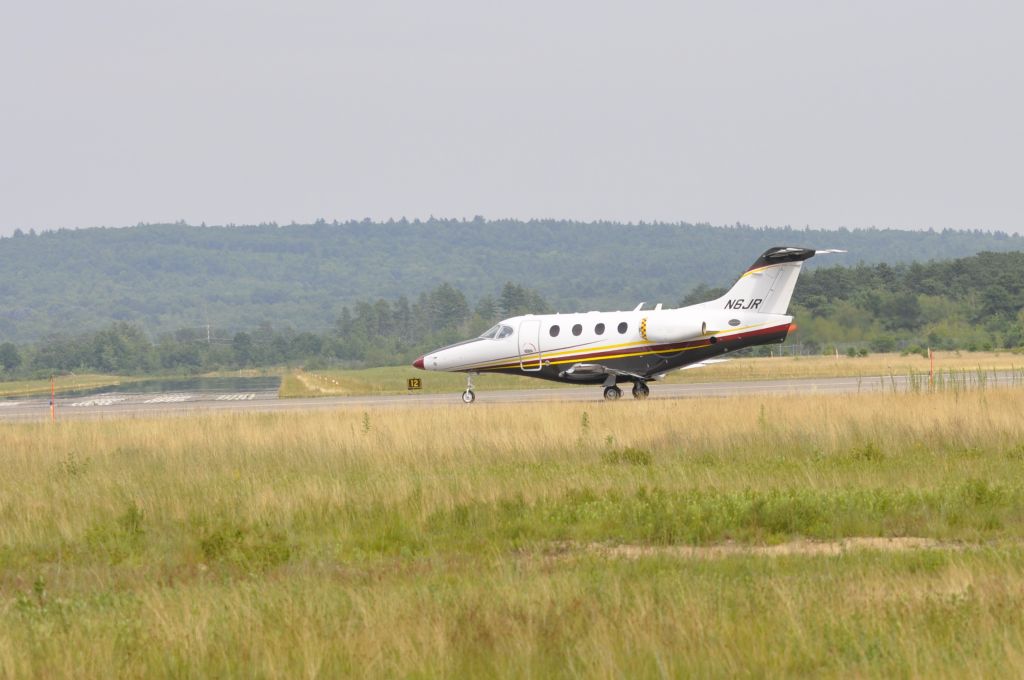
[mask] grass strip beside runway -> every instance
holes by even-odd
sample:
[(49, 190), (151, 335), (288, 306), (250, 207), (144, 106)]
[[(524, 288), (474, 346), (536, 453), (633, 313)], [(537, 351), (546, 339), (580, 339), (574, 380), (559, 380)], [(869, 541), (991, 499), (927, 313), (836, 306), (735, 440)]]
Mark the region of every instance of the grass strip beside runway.
[(599, 676), (819, 674), (1020, 676), (1024, 662), (1024, 427), (1019, 410), (1024, 389), (942, 393), (769, 397), (611, 403), (561, 403), (320, 412), (0, 425), (0, 674), (41, 677), (406, 675)]
[[(903, 355), (891, 353), (863, 357), (833, 356), (731, 357), (725, 354), (727, 361), (693, 369), (673, 372), (666, 377), (668, 384), (844, 377), (875, 379), (913, 375), (926, 381), (932, 365), (928, 359), (916, 354)], [(466, 388), (465, 374), (424, 371), (406, 365), (363, 369), (285, 370), (280, 391), (281, 398), (332, 396), (388, 395), (406, 393), (408, 378), (420, 378), (423, 393), (457, 393)], [(1008, 351), (996, 352), (936, 352), (934, 368), (938, 375), (970, 377), (995, 371), (1014, 372), (1024, 383), (1024, 355)], [(561, 387), (565, 385), (523, 376), (495, 374), (482, 374), (473, 379), (480, 391)]]

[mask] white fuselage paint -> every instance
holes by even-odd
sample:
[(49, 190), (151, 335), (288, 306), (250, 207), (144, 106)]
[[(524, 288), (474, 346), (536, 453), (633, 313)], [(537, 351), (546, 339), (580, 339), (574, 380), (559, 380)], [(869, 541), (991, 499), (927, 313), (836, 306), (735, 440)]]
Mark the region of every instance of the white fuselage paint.
[[(514, 331), (502, 339), (480, 338), (437, 350), (423, 356), (423, 369), (437, 371), (481, 371), (519, 368), (525, 373), (536, 372), (540, 366), (555, 365), (569, 370), (575, 363), (608, 363), (618, 359), (657, 353), (677, 353), (712, 345), (712, 337), (717, 342), (727, 342), (731, 337), (777, 326), (787, 326), (792, 320), (791, 316), (731, 310), (724, 313), (709, 308), (707, 303), (679, 309), (513, 316), (500, 322)], [(641, 323), (646, 319), (649, 325), (655, 320), (670, 322), (671, 326), (704, 328), (706, 332), (687, 333), (671, 339), (659, 337), (657, 341), (641, 336)], [(658, 350), (663, 344), (693, 343), (692, 347)], [(551, 336), (551, 329), (558, 326), (558, 336)], [(572, 332), (575, 326), (580, 326), (578, 336)], [(598, 324), (604, 324), (603, 332), (599, 333)], [(624, 332), (620, 332), (619, 324), (625, 324)]]

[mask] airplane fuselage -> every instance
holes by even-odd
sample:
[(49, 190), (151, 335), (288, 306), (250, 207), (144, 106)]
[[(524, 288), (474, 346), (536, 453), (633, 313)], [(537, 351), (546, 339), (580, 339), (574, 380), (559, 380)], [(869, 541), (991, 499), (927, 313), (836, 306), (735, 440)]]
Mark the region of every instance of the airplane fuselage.
[[(637, 379), (655, 380), (664, 373), (750, 346), (784, 341), (791, 327), (792, 317), (731, 310), (724, 314), (697, 305), (684, 309), (516, 316), (500, 321), (492, 337), (480, 337), (438, 349), (422, 357), (422, 369), (440, 371), (517, 374), (564, 382), (594, 384), (609, 382), (607, 372), (587, 371), (588, 364), (616, 371), (615, 382), (628, 382)], [(663, 334), (654, 339), (645, 327), (657, 321), (671, 319), (683, 330), (675, 337)]]
[[(568, 383), (603, 384), (605, 399), (618, 399), (622, 394), (616, 383), (633, 382), (633, 397), (643, 399), (650, 393), (646, 382), (659, 380), (667, 372), (703, 362), (746, 347), (783, 342), (793, 327), (788, 308), (803, 262), (819, 253), (836, 252), (793, 247), (773, 247), (761, 255), (725, 294), (717, 299), (682, 308), (644, 310), (642, 304), (632, 311), (515, 316), (504, 320), (477, 338), (434, 350), (415, 360), (414, 367), (430, 371), (519, 374)], [(468, 403), (475, 399), (470, 378), (462, 399)]]

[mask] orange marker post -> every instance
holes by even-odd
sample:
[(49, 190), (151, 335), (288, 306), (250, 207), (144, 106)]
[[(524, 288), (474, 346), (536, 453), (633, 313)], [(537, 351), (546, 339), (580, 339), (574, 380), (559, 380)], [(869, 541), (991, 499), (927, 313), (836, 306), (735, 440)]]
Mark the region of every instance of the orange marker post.
[(934, 355), (933, 351), (929, 346), (928, 350), (930, 362), (929, 384), (932, 389), (934, 386)]

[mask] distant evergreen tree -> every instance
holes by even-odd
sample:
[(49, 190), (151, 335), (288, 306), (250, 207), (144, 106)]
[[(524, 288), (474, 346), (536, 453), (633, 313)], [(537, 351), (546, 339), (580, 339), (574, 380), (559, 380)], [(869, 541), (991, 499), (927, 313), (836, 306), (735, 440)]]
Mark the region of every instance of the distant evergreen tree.
[(486, 320), (491, 319), (496, 320), (500, 313), (498, 304), (494, 297), (487, 295), (480, 299), (475, 309), (475, 314), (482, 319)]
[(87, 364), (101, 372), (114, 373), (141, 373), (153, 368), (151, 352), (152, 346), (150, 342), (138, 327), (125, 322), (117, 322), (93, 336)]
[(243, 332), (237, 332), (232, 339), (232, 348), (235, 362), (240, 366), (248, 366), (253, 363), (254, 355), (253, 341), (251, 336), (247, 333)]
[(539, 294), (518, 284), (507, 282), (503, 287), (498, 300), (498, 306), (502, 316), (507, 317), (529, 314), (539, 314), (550, 313), (551, 309)]
[(446, 282), (433, 291), (430, 295), (428, 303), (428, 313), (431, 319), (430, 323), (432, 330), (437, 330), (459, 326), (469, 317), (469, 305), (463, 293)]
[(13, 343), (5, 342), (0, 345), (0, 366), (6, 372), (10, 372), (19, 368), (22, 363), (22, 358), (17, 348)]

